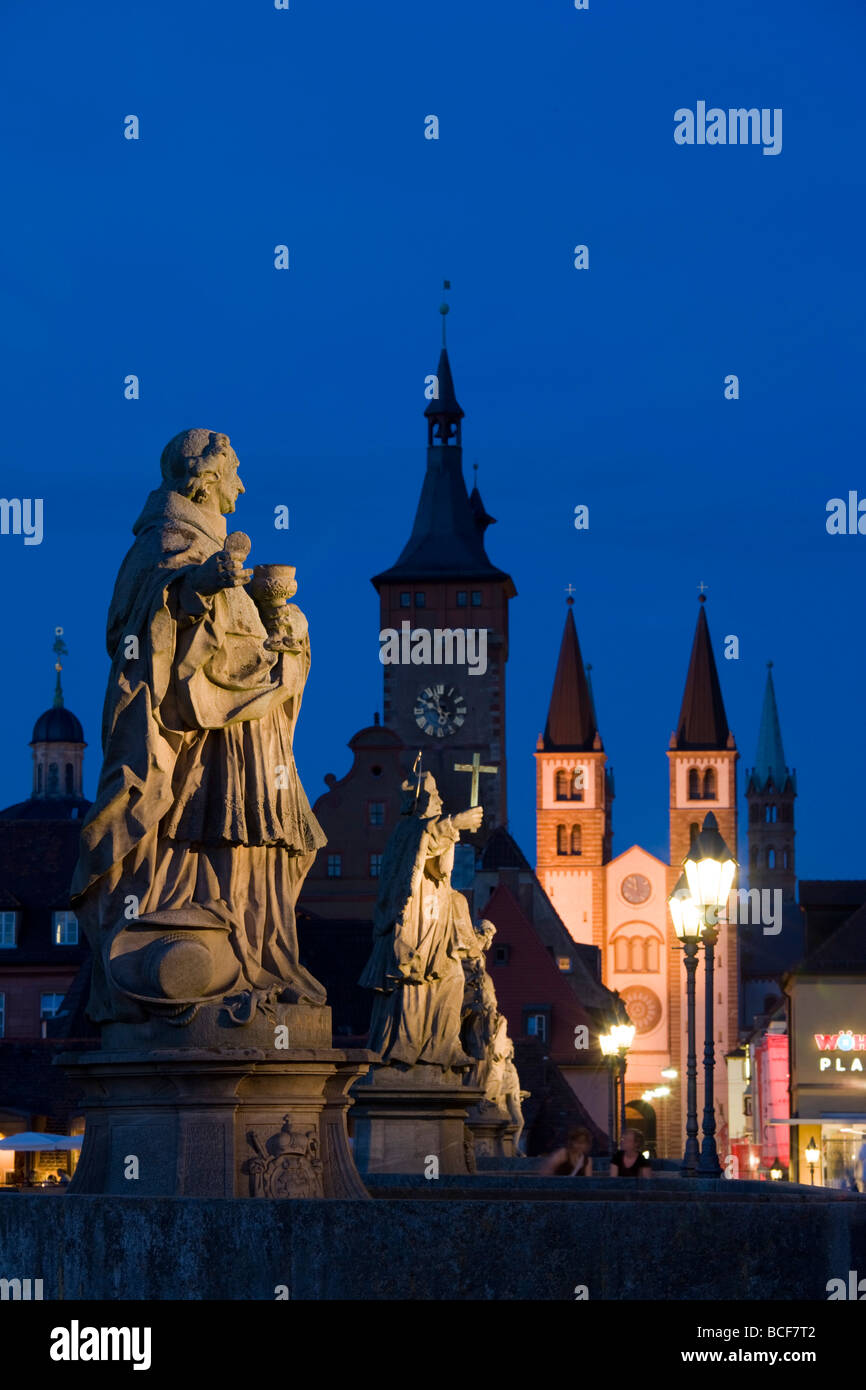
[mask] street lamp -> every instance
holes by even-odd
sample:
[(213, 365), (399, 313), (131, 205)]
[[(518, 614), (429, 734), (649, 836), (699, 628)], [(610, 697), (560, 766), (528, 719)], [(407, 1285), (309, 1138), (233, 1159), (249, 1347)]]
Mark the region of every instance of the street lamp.
[(611, 1028), (611, 1033), (616, 1042), (620, 1087), (620, 1141), (622, 1133), (626, 1126), (625, 1078), (628, 1052), (633, 1042), (637, 1027), (628, 1023), (621, 1023)]
[(813, 1137), (809, 1142), (805, 1150), (805, 1158), (810, 1170), (810, 1177), (811, 1185), (814, 1185), (814, 1170), (820, 1159), (820, 1152)]
[(698, 1172), (709, 1176), (720, 1177), (722, 1172), (715, 1143), (714, 1083), (714, 948), (718, 938), (719, 915), (727, 901), (736, 871), (736, 863), (721, 835), (714, 814), (706, 814), (701, 832), (693, 839), (684, 867), (690, 895), (699, 912), (701, 920), (701, 939), (705, 948), (705, 1031), (704, 1054), (705, 1100), (703, 1116), (703, 1137)]
[(612, 1161), (616, 1146), (615, 1135), (615, 1075), (618, 1064), (618, 1054), (616, 1042), (612, 1030), (608, 1033), (599, 1035), (599, 1045), (608, 1065), (609, 1078), (608, 1093), (608, 1126), (611, 1152), (610, 1156)]
[(683, 947), (686, 973), (687, 1019), (687, 1097), (686, 1142), (682, 1169), (689, 1176), (696, 1176), (699, 1154), (697, 1140), (697, 1070), (695, 1044), (695, 979), (700, 929), (700, 914), (690, 895), (685, 874), (681, 875), (668, 901), (675, 932)]
[(783, 1176), (783, 1171), (779, 1164), (778, 1159), (774, 1159), (771, 1164), (770, 1171), (770, 1179), (777, 1181), (782, 1180)]

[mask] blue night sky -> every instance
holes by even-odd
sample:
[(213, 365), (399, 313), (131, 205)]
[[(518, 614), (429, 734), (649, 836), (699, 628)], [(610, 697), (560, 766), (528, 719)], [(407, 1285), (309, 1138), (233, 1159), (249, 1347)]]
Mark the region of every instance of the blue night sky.
[[(442, 277), (452, 280), (449, 350), (464, 421), (465, 473), (477, 459), (482, 497), (498, 523), (487, 535), (490, 559), (515, 577), (507, 701), (511, 829), (534, 857), (534, 745), (545, 719), (570, 584), (606, 749), (616, 774), (615, 853), (636, 841), (663, 858), (667, 849), (667, 747), (682, 695), (701, 581), (741, 772), (753, 762), (767, 658), (773, 658), (787, 761), (798, 768), (797, 865), (801, 877), (863, 877), (865, 536), (827, 535), (826, 502), (866, 486), (862, 457), (865, 121), (862, 74), (866, 13), (854, 0), (733, 0), (721, 5), (566, 0), (296, 1), (283, 13), (266, 0), (71, 5), (7, 0), (1, 61), (5, 176), (2, 279), (5, 497), (44, 498), (43, 544), (0, 535), (4, 587), (1, 805), (29, 794), (31, 725), (53, 696), (53, 627), (65, 627), (67, 702), (86, 726), (86, 793), (95, 793), (105, 676), (104, 621), (115, 575), (168, 438), (194, 424), (230, 434), (247, 490), (231, 523), (253, 536), (253, 560), (294, 562), (313, 640), (313, 665), (295, 747), (310, 800), (350, 765), (346, 742), (381, 704), (377, 598), (368, 577), (394, 562), (409, 533), (425, 467), (424, 376), (436, 370)], [(783, 109), (783, 148), (675, 145), (674, 110), (706, 105)], [(290, 506), (290, 532), (273, 531), (273, 507)], [(126, 374), (140, 376), (141, 400), (123, 400)], [(290, 271), (273, 269), (276, 244), (290, 246)], [(575, 244), (589, 245), (590, 270), (573, 269)], [(725, 635), (739, 635), (740, 660), (723, 660)], [(590, 506), (590, 530), (573, 529), (576, 504)], [(122, 138), (127, 114), (140, 117), (141, 139)], [(740, 400), (724, 400), (726, 374), (739, 375)], [(440, 140), (424, 139), (425, 115), (439, 116)]]

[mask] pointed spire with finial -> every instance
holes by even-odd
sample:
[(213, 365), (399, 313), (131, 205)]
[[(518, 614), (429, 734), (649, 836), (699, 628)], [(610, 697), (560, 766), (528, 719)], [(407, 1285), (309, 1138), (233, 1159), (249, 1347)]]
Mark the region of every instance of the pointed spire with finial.
[(63, 627), (56, 627), (53, 648), (57, 658), (55, 662), (56, 682), (53, 703), (53, 708), (64, 708), (64, 703), (61, 680), (62, 664), (60, 657), (69, 654), (63, 639)]
[(721, 689), (705, 612), (706, 596), (703, 581), (700, 586), (699, 600), (700, 606), (677, 729), (671, 741), (671, 747), (681, 749), (723, 749), (735, 746), (728, 726)]
[(487, 512), (482, 500), (477, 481), (478, 465), (477, 461), (473, 463), (474, 484), (469, 499), (475, 518), (476, 525), (482, 535), (490, 525), (495, 524), (496, 519)]
[(593, 698), (582, 659), (573, 612), (574, 600), (572, 594), (573, 586), (568, 585), (567, 612), (545, 730), (540, 747), (547, 751), (578, 751), (601, 750), (602, 744), (596, 723)]
[[(485, 551), (484, 530), (495, 520), (486, 512), (476, 486), (470, 499), (463, 473), (460, 423), (464, 414), (456, 399), (447, 350), (443, 344), (439, 361), (436, 399), (430, 400), (424, 412), (428, 422), (427, 467), (411, 535), (394, 565), (373, 577), (372, 582), (378, 591), (385, 582), (403, 582), (407, 580), (436, 580), (452, 575), (463, 580), (492, 580), (505, 583), (509, 597), (516, 592), (510, 576), (492, 565)], [(440, 310), (444, 318), (450, 306), (443, 302)]]
[(751, 775), (749, 785), (753, 790), (768, 789), (771, 784), (779, 792), (783, 791), (791, 775), (786, 765), (777, 704), (772, 674), (773, 662), (767, 661), (767, 675), (755, 763)]
[[(457, 401), (448, 354), (446, 339), (446, 317), (450, 310), (449, 304), (444, 299), (439, 309), (442, 319), (442, 344), (436, 376), (437, 396), (429, 401), (424, 413), (428, 421), (428, 446), (445, 445), (461, 447), (461, 421), (464, 417), (464, 412)], [(444, 280), (443, 285), (444, 290), (450, 290), (450, 281)]]

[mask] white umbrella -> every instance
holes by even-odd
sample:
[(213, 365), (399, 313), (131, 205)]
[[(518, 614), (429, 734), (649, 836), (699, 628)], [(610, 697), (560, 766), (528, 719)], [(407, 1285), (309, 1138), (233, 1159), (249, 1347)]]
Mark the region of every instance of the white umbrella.
[(37, 1132), (23, 1132), (0, 1140), (0, 1150), (9, 1151), (39, 1152), (46, 1151), (67, 1151), (81, 1148), (82, 1136), (66, 1136)]

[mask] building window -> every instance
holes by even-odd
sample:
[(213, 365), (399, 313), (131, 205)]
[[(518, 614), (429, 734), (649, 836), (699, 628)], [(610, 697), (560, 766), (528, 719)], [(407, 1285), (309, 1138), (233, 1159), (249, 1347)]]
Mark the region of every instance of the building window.
[(43, 767), (41, 763), (37, 766), (37, 792), (42, 794), (43, 788)]
[(77, 917), (71, 911), (62, 910), (53, 912), (53, 926), (52, 931), (54, 944), (62, 946), (78, 945), (79, 933)]
[(766, 855), (766, 865), (768, 869), (774, 869), (776, 866), (776, 857), (774, 848), (768, 848)]
[(425, 592), (415, 592), (415, 607), (422, 608), (426, 606), (426, 596)]
[(66, 795), (73, 796), (74, 788), (73, 780), (74, 778), (74, 771), (72, 763), (66, 763), (65, 768), (65, 789)]
[(506, 944), (494, 946), (494, 965), (508, 965), (510, 957), (510, 947)]
[(751, 850), (751, 865), (752, 869), (757, 869), (758, 865), (758, 848), (753, 846)]
[(571, 973), (573, 968), (572, 961), (570, 956), (558, 956), (556, 959), (558, 969), (563, 973)]
[(372, 776), (377, 778), (381, 776), (383, 772), (382, 766), (378, 765), (373, 765), (370, 770)]
[(690, 768), (688, 775), (688, 795), (689, 799), (700, 799), (700, 795), (699, 774), (697, 768)]
[(614, 945), (614, 958), (615, 970), (619, 972), (627, 972), (630, 968), (630, 946), (629, 939), (623, 935), (616, 938)]
[(0, 991), (0, 1038), (5, 1037), (5, 994)]
[(468, 595), (467, 591), (457, 591), (456, 602), (458, 607), (463, 607), (468, 606)]
[(50, 794), (59, 792), (59, 768), (57, 763), (51, 763), (48, 768), (47, 785), (47, 793)]
[(543, 1043), (548, 1042), (549, 1022), (547, 1012), (527, 1010), (525, 1014), (525, 1032), (527, 1036), (536, 1038)]
[(708, 768), (705, 772), (704, 776), (703, 793), (703, 799), (716, 799), (716, 776), (714, 768)]
[(382, 826), (384, 823), (384, 816), (385, 806), (383, 802), (370, 802), (368, 808), (369, 824), (372, 826)]
[(648, 937), (644, 943), (644, 967), (647, 973), (657, 973), (659, 969), (659, 959), (658, 940), (654, 937)]
[(569, 800), (569, 774), (564, 770), (561, 769), (556, 772), (555, 783), (555, 795), (557, 800)]
[(342, 856), (339, 854), (330, 854), (327, 858), (327, 874), (328, 878), (340, 878), (342, 875)]
[(383, 856), (381, 853), (371, 853), (369, 856), (369, 876), (373, 878), (379, 878), (381, 871)]
[(471, 591), (471, 606), (482, 606), (482, 591)]
[(407, 591), (400, 592), (400, 608), (409, 608), (411, 605), (411, 594)]
[(571, 855), (582, 855), (582, 827), (579, 825), (574, 825), (571, 830)]
[(40, 995), (40, 1019), (54, 1018), (58, 1013), (64, 1000), (64, 995), (57, 993), (45, 993)]
[(16, 936), (17, 914), (13, 911), (2, 911), (0, 915), (0, 948), (14, 948), (16, 944)]
[(568, 853), (567, 828), (563, 825), (557, 825), (557, 854), (564, 855)]
[(787, 871), (790, 867), (789, 849), (785, 848), (783, 851), (783, 868)]

